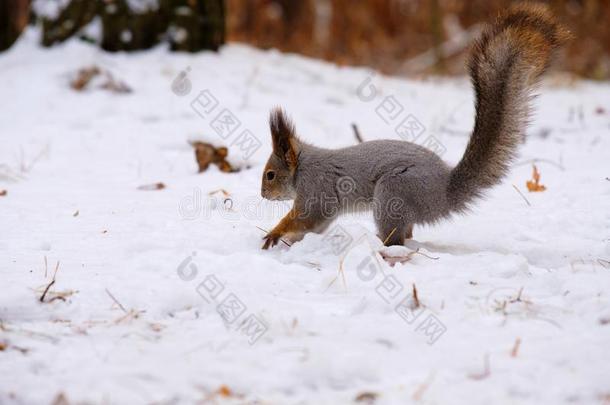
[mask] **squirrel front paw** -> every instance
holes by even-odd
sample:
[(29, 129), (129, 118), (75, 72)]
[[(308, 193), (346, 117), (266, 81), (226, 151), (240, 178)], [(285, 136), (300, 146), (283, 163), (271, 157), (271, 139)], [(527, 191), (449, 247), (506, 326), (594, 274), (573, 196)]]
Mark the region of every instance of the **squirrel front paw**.
[(267, 249), (276, 245), (277, 245), (281, 237), (281, 235), (272, 231), (273, 232), (270, 232), (264, 237), (263, 238), (265, 241), (262, 247), (262, 249)]

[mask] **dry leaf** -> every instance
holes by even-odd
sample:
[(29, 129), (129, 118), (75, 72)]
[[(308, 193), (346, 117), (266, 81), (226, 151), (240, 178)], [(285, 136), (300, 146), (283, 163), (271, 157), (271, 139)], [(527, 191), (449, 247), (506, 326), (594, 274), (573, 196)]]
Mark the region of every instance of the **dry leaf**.
[(238, 171), (238, 169), (233, 168), (229, 162), (226, 159), (228, 155), (228, 149), (225, 147), (216, 147), (211, 144), (198, 141), (189, 142), (195, 150), (195, 155), (199, 168), (199, 173), (206, 171), (210, 164), (216, 164), (221, 171), (229, 173)]
[(378, 396), (378, 394), (373, 392), (362, 392), (355, 397), (354, 401), (357, 402), (363, 402), (369, 404), (373, 404), (376, 400)]
[(0, 190), (0, 196), (6, 196), (7, 194), (7, 190)]
[(541, 192), (546, 190), (546, 187), (544, 185), (540, 184), (540, 174), (536, 166), (537, 165), (533, 165), (533, 169), (532, 180), (528, 180), (526, 183), (529, 192)]
[(106, 81), (99, 87), (101, 88), (116, 93), (129, 93), (133, 90), (128, 85), (121, 81), (114, 78), (112, 74), (107, 70), (103, 70), (94, 65), (90, 67), (80, 69), (74, 79), (70, 84), (73, 89), (79, 91), (83, 91), (91, 82), (93, 78), (99, 75), (105, 75)]
[(221, 385), (217, 391), (217, 393), (221, 396), (225, 397), (229, 397), (232, 396), (232, 392), (231, 392), (230, 388), (225, 385)]
[(100, 69), (96, 65), (88, 68), (83, 68), (79, 70), (75, 79), (70, 84), (73, 89), (78, 91), (82, 91), (90, 82), (94, 77), (101, 73)]
[(108, 80), (100, 87), (106, 90), (116, 93), (124, 94), (133, 92), (132, 90), (128, 85), (121, 81), (114, 78), (111, 74), (107, 72), (106, 75)]

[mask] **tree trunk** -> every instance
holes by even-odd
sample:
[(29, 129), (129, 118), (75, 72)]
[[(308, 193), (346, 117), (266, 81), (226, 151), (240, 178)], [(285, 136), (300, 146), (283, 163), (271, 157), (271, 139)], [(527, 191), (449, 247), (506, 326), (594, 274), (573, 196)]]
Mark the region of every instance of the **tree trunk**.
[(205, 49), (217, 50), (225, 42), (225, 6), (223, 0), (201, 0), (197, 1), (187, 0), (171, 0), (169, 13), (170, 27), (170, 41), (172, 50), (178, 50), (194, 52)]
[(0, 3), (0, 51), (6, 50), (15, 42), (27, 24), (29, 19), (29, 0), (2, 0)]

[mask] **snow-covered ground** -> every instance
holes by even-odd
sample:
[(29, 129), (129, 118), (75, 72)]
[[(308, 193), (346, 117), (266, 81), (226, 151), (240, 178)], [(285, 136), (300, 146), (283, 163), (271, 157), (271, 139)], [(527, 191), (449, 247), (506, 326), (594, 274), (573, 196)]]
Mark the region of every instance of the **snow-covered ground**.
[[(519, 161), (504, 184), (492, 190), (470, 215), (433, 227), (417, 228), (410, 246), (421, 249), (406, 262), (392, 267), (381, 258), (371, 216), (342, 217), (328, 235), (310, 235), (294, 245), (261, 251), (263, 231), (276, 223), (289, 205), (261, 200), (260, 174), (271, 148), (267, 120), (270, 108), (281, 104), (293, 117), (301, 137), (320, 146), (337, 147), (355, 143), (350, 123), (356, 123), (365, 139), (399, 138), (394, 128), (410, 114), (426, 128), (416, 141), (443, 151), (445, 160), (456, 163), (464, 149), (473, 120), (473, 94), (467, 79), (417, 82), (375, 75), (365, 69), (343, 68), (305, 58), (231, 45), (220, 53), (172, 54), (161, 48), (141, 53), (112, 55), (76, 41), (46, 51), (35, 46), (35, 32), (28, 32), (12, 50), (0, 55), (0, 190), (7, 190), (0, 203), (0, 404), (35, 404), (66, 400), (72, 403), (188, 403), (335, 404), (374, 401), (379, 404), (606, 403), (610, 402), (610, 85), (595, 83), (546, 81)], [(77, 69), (96, 64), (133, 87), (131, 94), (117, 94), (94, 87), (82, 93), (68, 86)], [(199, 175), (189, 139), (230, 146), (229, 160), (244, 170), (228, 175), (214, 167)], [(545, 192), (529, 193), (524, 184), (532, 176), (532, 160), (536, 158)], [(220, 128), (212, 121), (226, 109), (241, 124)], [(142, 190), (138, 187), (163, 182), (163, 190)], [(401, 103), (388, 117), (389, 102)], [(55, 282), (39, 301), (55, 274)], [(415, 308), (413, 284), (420, 306)]]

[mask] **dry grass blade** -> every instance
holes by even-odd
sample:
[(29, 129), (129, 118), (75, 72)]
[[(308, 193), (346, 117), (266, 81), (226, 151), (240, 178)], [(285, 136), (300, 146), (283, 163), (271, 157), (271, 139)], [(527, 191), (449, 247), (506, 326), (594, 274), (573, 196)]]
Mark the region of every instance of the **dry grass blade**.
[(412, 399), (417, 402), (421, 401), (423, 395), (427, 389), (433, 381), (435, 376), (434, 372), (429, 375), (425, 382), (423, 382), (413, 394)]
[(358, 142), (359, 143), (363, 143), (364, 141), (360, 133), (358, 128), (355, 123), (351, 123), (354, 134), (355, 137)]
[(602, 267), (606, 268), (610, 268), (610, 261), (604, 259), (599, 258), (597, 261)]
[(138, 319), (140, 315), (146, 312), (147, 311), (141, 310), (130, 309), (127, 313), (116, 320), (113, 322), (116, 324), (122, 323), (124, 321), (130, 319)]
[(114, 302), (125, 314), (129, 314), (129, 313), (121, 303), (112, 295), (108, 289), (105, 289), (106, 292), (109, 296)]
[[(293, 246), (291, 244), (287, 242), (283, 239), (280, 238), (281, 243), (282, 242), (289, 247)], [(255, 227), (264, 232), (267, 234), (270, 232), (260, 227), (256, 226)]]
[(388, 241), (396, 231), (396, 228), (393, 228), (389, 235), (387, 236), (383, 242), (384, 247)]
[(518, 187), (513, 184), (512, 186), (519, 194), (527, 204), (529, 206), (531, 206), (530, 202), (529, 202), (525, 196), (518, 188)]
[(224, 197), (230, 197), (230, 193), (226, 190), (221, 188), (221, 189), (214, 190), (208, 193), (208, 195), (212, 196), (218, 193), (222, 193)]

